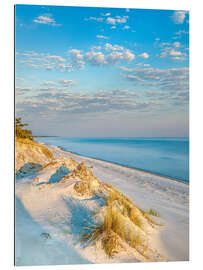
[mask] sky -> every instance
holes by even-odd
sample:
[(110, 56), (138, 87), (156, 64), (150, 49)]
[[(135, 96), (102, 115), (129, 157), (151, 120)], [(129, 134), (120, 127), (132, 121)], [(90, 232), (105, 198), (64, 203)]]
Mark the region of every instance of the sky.
[(22, 117), (22, 121), (28, 123), (34, 135), (50, 135), (76, 137), (184, 137), (189, 135), (189, 12), (180, 10), (160, 10), (117, 8), (75, 7), (60, 6), (15, 5), (15, 89), (16, 117)]

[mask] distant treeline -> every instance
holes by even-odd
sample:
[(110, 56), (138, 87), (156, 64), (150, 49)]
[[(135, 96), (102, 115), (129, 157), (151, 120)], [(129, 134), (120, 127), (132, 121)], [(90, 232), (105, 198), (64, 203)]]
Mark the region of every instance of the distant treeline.
[(33, 138), (37, 138), (40, 137), (38, 138), (43, 137), (61, 137), (59, 136), (53, 136), (43, 135), (45, 136), (41, 135), (43, 136), (39, 135), (40, 136), (35, 135), (37, 136), (33, 136)]
[(24, 128), (26, 126), (28, 126), (28, 124), (24, 123), (23, 125), (22, 120), (19, 116), (19, 118), (16, 118), (15, 121), (15, 132), (16, 138), (26, 138), (32, 140), (33, 140), (32, 131)]

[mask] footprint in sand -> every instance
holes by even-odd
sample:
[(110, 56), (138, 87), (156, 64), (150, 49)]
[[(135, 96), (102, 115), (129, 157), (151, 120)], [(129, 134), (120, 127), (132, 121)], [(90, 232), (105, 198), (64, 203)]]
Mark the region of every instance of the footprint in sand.
[(51, 239), (51, 235), (49, 233), (43, 232), (45, 233), (41, 233), (41, 235), (40, 235), (43, 240), (46, 240)]

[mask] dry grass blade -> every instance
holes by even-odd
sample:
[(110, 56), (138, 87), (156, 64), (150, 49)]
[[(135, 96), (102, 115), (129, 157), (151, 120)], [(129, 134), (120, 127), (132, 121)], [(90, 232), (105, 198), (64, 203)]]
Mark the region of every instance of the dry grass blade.
[(112, 231), (110, 231), (106, 233), (102, 239), (102, 246), (105, 252), (109, 257), (113, 257), (114, 254), (118, 253), (119, 249), (123, 247), (121, 243), (120, 239), (118, 235)]
[(137, 226), (141, 228), (143, 227), (143, 223), (141, 218), (139, 214), (138, 215), (138, 211), (137, 207), (134, 207), (130, 209), (129, 217), (133, 223)]
[(91, 232), (84, 234), (83, 239), (85, 241), (96, 241), (101, 240), (102, 246), (106, 254), (110, 257), (117, 253), (122, 246), (122, 240), (131, 247), (136, 249), (138, 252), (144, 256), (148, 248), (148, 244), (146, 236), (144, 229), (146, 224), (150, 224), (153, 228), (156, 223), (150, 218), (146, 212), (141, 210), (136, 206), (132, 202), (129, 198), (125, 197), (122, 193), (115, 188), (108, 184), (104, 184), (104, 187), (108, 190), (106, 198), (106, 206), (104, 209), (103, 223), (93, 228), (91, 228)]

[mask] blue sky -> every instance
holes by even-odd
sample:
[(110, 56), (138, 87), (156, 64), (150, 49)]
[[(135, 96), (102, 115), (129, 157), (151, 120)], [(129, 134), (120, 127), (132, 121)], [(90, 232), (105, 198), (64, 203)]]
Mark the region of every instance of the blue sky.
[(16, 30), (16, 82), (16, 115), (29, 124), (35, 135), (90, 136), (123, 136), (127, 137), (138, 136), (188, 136), (189, 129), (189, 15), (187, 11), (103, 8), (18, 5), (15, 8)]

